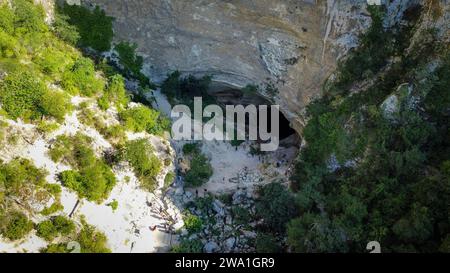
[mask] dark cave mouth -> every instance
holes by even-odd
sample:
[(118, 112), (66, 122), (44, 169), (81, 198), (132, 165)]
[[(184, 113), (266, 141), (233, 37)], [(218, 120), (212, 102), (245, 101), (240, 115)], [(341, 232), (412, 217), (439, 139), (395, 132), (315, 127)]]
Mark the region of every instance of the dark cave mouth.
[[(257, 94), (244, 94), (241, 90), (237, 89), (226, 89), (226, 90), (215, 92), (210, 95), (216, 98), (217, 103), (224, 109), (226, 105), (242, 105), (245, 107), (254, 104), (257, 108), (261, 105), (265, 105), (269, 106), (274, 104), (269, 100)], [(279, 129), (279, 137), (280, 141), (287, 138), (298, 134), (291, 126), (290, 122), (283, 113), (282, 111), (279, 111), (279, 117), (278, 121)], [(268, 122), (268, 131), (271, 132), (272, 130), (271, 117), (271, 113), (269, 109), (267, 118)], [(246, 125), (248, 126), (249, 119), (247, 114), (246, 116)], [(258, 125), (259, 123), (259, 115), (258, 117)]]

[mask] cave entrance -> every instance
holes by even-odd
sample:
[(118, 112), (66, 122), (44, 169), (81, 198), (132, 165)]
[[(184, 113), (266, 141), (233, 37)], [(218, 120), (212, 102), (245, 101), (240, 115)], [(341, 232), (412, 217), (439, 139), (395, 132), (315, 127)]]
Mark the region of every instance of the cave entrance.
[[(241, 90), (237, 89), (227, 89), (212, 93), (211, 95), (215, 97), (218, 104), (222, 106), (223, 108), (227, 105), (243, 105), (244, 107), (252, 104), (258, 107), (260, 105), (274, 105), (269, 100), (257, 94), (244, 94)], [(281, 111), (279, 113), (279, 127), (280, 141), (289, 137), (297, 133), (290, 125), (289, 121)], [(270, 132), (272, 127), (271, 120), (271, 113), (269, 109), (268, 114), (268, 126)], [(248, 117), (246, 117), (246, 122), (248, 125)], [(259, 119), (258, 122), (259, 125)]]

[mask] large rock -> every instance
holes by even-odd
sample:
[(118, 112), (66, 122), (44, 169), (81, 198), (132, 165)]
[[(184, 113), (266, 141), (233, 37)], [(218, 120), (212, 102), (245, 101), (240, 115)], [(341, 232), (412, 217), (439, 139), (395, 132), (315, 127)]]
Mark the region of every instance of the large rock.
[(216, 252), (219, 248), (219, 247), (216, 242), (210, 241), (212, 242), (209, 242), (204, 245), (204, 249), (205, 253), (212, 253)]

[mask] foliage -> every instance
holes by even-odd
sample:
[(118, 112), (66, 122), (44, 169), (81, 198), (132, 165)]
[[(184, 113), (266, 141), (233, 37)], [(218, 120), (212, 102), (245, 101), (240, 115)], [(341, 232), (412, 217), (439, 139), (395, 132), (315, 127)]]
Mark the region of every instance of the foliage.
[(77, 28), (80, 37), (78, 44), (83, 47), (90, 47), (98, 51), (107, 51), (111, 48), (111, 44), (113, 37), (113, 33), (112, 26), (113, 18), (106, 15), (104, 11), (97, 6), (92, 10), (89, 9), (83, 6), (75, 5), (71, 5), (65, 3), (58, 8), (59, 13), (69, 16), (68, 22)]
[(65, 71), (63, 75), (62, 84), (63, 88), (68, 92), (73, 95), (80, 94), (86, 96), (92, 96), (102, 92), (104, 88), (104, 84), (103, 80), (97, 77), (93, 61), (87, 58), (79, 57), (73, 64), (70, 68)]
[(167, 173), (164, 179), (164, 184), (165, 188), (167, 188), (174, 182), (175, 176), (176, 178), (174, 171), (173, 173), (172, 171)]
[(279, 244), (274, 236), (270, 234), (266, 233), (258, 233), (257, 235), (255, 244), (257, 253), (280, 253), (282, 249), (281, 248), (280, 244)]
[(1, 5), (0, 3), (0, 28), (4, 30), (5, 32), (9, 34), (13, 34), (14, 32), (14, 26), (15, 16), (13, 11), (6, 3), (2, 3)]
[(208, 158), (202, 154), (198, 143), (188, 143), (183, 145), (183, 152), (186, 157), (187, 155), (190, 162), (190, 169), (186, 172), (184, 176), (187, 187), (198, 187), (206, 183), (213, 174), (213, 170)]
[(40, 213), (45, 216), (51, 215), (55, 213), (64, 209), (64, 206), (59, 202), (55, 202), (49, 207), (45, 207)]
[(95, 201), (100, 202), (106, 198), (113, 188), (116, 182), (116, 179), (110, 167), (102, 160), (97, 158), (92, 150), (89, 146), (90, 138), (81, 134), (70, 136), (63, 135), (59, 136), (49, 152), (52, 159), (56, 162), (62, 161), (76, 168), (78, 170), (70, 170), (62, 172), (59, 177), (64, 186), (77, 192), (80, 198), (86, 198), (91, 201)]
[[(327, 87), (325, 96), (308, 106), (308, 123), (304, 130), (304, 139), (307, 144), (299, 155), (292, 178), (292, 188), (296, 193), (295, 198), (299, 213), (289, 222), (287, 230), (288, 244), (294, 252), (364, 252), (367, 242), (376, 240), (381, 243), (384, 252), (434, 252), (445, 249), (446, 237), (449, 232), (448, 207), (442, 200), (448, 200), (450, 193), (449, 177), (446, 166), (449, 161), (448, 112), (450, 99), (448, 94), (450, 63), (447, 51), (440, 49), (435, 38), (417, 45), (410, 50), (403, 50), (408, 46), (416, 21), (411, 21), (409, 25), (399, 26), (393, 30), (382, 27), (382, 13), (378, 10), (371, 10), (374, 20), (371, 28), (362, 38), (362, 45), (357, 49), (341, 64), (336, 81)], [(380, 106), (387, 97), (395, 94), (399, 100), (397, 114), (391, 119), (387, 117)], [(371, 78), (373, 82), (352, 95), (348, 93), (348, 89), (365, 79)], [(429, 62), (434, 62), (437, 56), (442, 61), (437, 69), (430, 69)], [(334, 156), (337, 160), (336, 167), (330, 168), (330, 160)], [(397, 58), (396, 63), (388, 64), (390, 58)], [(373, 77), (381, 73), (381, 77)]]
[(99, 105), (102, 110), (107, 110), (109, 107), (109, 102), (113, 102), (117, 108), (117, 109), (121, 110), (127, 106), (129, 101), (129, 97), (125, 88), (125, 83), (123, 77), (117, 74), (109, 78), (109, 82), (104, 94), (99, 101)]
[(232, 211), (235, 223), (235, 224), (240, 225), (245, 225), (252, 221), (252, 216), (249, 211), (248, 209), (238, 206), (234, 206), (233, 208), (232, 206)]
[(63, 216), (56, 216), (42, 222), (38, 224), (36, 229), (38, 236), (43, 238), (48, 241), (53, 241), (56, 237), (61, 236), (67, 236), (75, 230), (75, 226), (73, 222), (67, 218)]
[(178, 245), (173, 246), (171, 250), (172, 253), (202, 253), (203, 251), (203, 244), (200, 239), (193, 239), (183, 238)]
[(188, 144), (184, 144), (182, 149), (184, 154), (187, 155), (197, 154), (201, 152), (199, 147), (199, 143), (186, 143)]
[(361, 38), (361, 44), (344, 62), (340, 64), (338, 79), (334, 91), (341, 90), (345, 90), (353, 82), (372, 76), (387, 63), (387, 58), (392, 54), (394, 49), (389, 41), (391, 39), (391, 34), (384, 29), (383, 24), (384, 12), (383, 7), (373, 6), (369, 6), (368, 9), (372, 18), (372, 23), (369, 29)]
[[(77, 234), (73, 240), (79, 244), (81, 253), (110, 253), (111, 251), (107, 245), (107, 240), (106, 236), (102, 233), (96, 230), (94, 226), (87, 224), (84, 219), (80, 219), (82, 220), (82, 227), (81, 231)], [(47, 247), (40, 250), (41, 253), (69, 253), (72, 249), (67, 249), (68, 243), (59, 243), (57, 244), (51, 244), (47, 245)]]
[[(60, 93), (50, 92), (42, 82), (32, 74), (25, 71), (9, 74), (0, 84), (0, 100), (2, 104), (2, 108), (7, 112), (9, 116), (13, 119), (21, 118), (25, 120), (36, 120), (42, 118), (42, 116), (49, 116), (54, 117), (60, 120), (64, 117), (65, 113), (70, 110), (68, 98)], [(53, 103), (59, 103), (56, 105)]]
[(192, 158), (190, 164), (190, 168), (187, 172), (185, 176), (186, 187), (198, 187), (206, 183), (213, 174), (213, 170), (208, 158), (202, 154), (195, 154)]
[(248, 95), (256, 95), (258, 91), (258, 87), (255, 85), (248, 85), (243, 88), (242, 89), (242, 93)]
[(36, 63), (41, 69), (44, 74), (51, 75), (59, 75), (65, 70), (67, 61), (67, 57), (64, 52), (52, 47), (47, 47), (37, 52), (33, 59), (34, 63)]
[(152, 134), (158, 135), (162, 134), (166, 130), (168, 130), (168, 124), (162, 121), (163, 118), (158, 111), (154, 110), (143, 105), (141, 105), (134, 107), (130, 108), (120, 113), (120, 117), (125, 127), (129, 130), (136, 132), (141, 132), (145, 131)]
[(117, 210), (119, 205), (118, 201), (114, 199), (111, 203), (110, 203), (107, 205), (111, 207), (113, 211), (116, 211)]
[(201, 231), (203, 224), (202, 220), (199, 217), (188, 212), (187, 212), (183, 219), (184, 221), (184, 226), (189, 233), (192, 234), (196, 233)]
[(256, 204), (256, 212), (257, 216), (264, 219), (264, 223), (269, 230), (276, 232), (284, 232), (286, 224), (291, 219), (296, 215), (296, 209), (295, 205), (294, 198), (291, 193), (286, 190), (283, 186), (277, 183), (271, 183), (263, 186), (259, 191), (259, 198)]
[(182, 79), (180, 71), (175, 71), (168, 75), (168, 76), (161, 86), (161, 92), (167, 96), (171, 104), (176, 104), (177, 101), (187, 105), (193, 105), (193, 97), (202, 97), (204, 102), (213, 102), (214, 100), (208, 93), (209, 86), (211, 82), (212, 76), (205, 76), (201, 78), (197, 78), (191, 75), (183, 78)]
[(16, 34), (23, 34), (33, 32), (42, 32), (48, 29), (44, 21), (45, 14), (42, 5), (34, 5), (33, 1), (29, 0), (13, 0), (12, 4), (15, 16), (14, 17), (14, 25)]
[(73, 24), (72, 26), (69, 22), (70, 17), (66, 15), (57, 12), (54, 19), (53, 26), (54, 31), (57, 37), (58, 37), (62, 40), (72, 45), (76, 45), (80, 38), (80, 34), (78, 33), (78, 29)]
[(137, 56), (135, 52), (137, 48), (137, 44), (131, 44), (127, 42), (120, 42), (120, 43), (116, 45), (114, 49), (118, 52), (120, 64), (125, 68), (126, 73), (129, 73), (133, 75), (137, 75), (139, 74), (143, 64), (143, 59), (141, 56)]
[(25, 237), (33, 228), (33, 223), (28, 219), (26, 215), (21, 212), (14, 211), (6, 215), (1, 216), (0, 227), (0, 233), (6, 238), (13, 241), (21, 239)]
[(136, 175), (139, 179), (142, 187), (148, 191), (152, 191), (156, 188), (157, 184), (156, 177), (159, 173), (161, 169), (162, 165), (160, 161), (154, 153), (153, 148), (147, 139), (139, 139), (130, 141), (126, 144), (125, 149), (125, 158), (130, 164), (133, 168)]
[(83, 221), (83, 228), (79, 233), (75, 241), (79, 243), (81, 247), (81, 253), (107, 253), (111, 252), (107, 245), (107, 237), (103, 233), (96, 230), (95, 227), (90, 225)]
[(140, 81), (141, 86), (145, 88), (146, 87), (152, 88), (152, 84), (151, 84), (149, 79), (141, 72), (143, 64), (143, 57), (136, 54), (137, 44), (133, 44), (126, 42), (121, 42), (115, 46), (115, 50), (119, 55), (119, 61), (123, 68), (125, 75), (132, 77)]
[(30, 160), (26, 159), (16, 158), (5, 164), (0, 164), (0, 186), (2, 186), (7, 197), (8, 196), (15, 196), (19, 195), (23, 191), (31, 190), (36, 187), (41, 188), (46, 186), (46, 182), (45, 178), (47, 174), (45, 170), (36, 168)]
[(16, 39), (1, 29), (0, 30), (0, 57), (9, 58), (16, 58), (20, 56), (23, 50)]

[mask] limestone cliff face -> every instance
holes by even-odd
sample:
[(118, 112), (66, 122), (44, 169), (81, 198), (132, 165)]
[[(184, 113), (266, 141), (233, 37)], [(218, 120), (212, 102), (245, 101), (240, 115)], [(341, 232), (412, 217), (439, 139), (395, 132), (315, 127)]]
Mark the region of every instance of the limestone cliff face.
[[(358, 36), (370, 26), (371, 20), (367, 10), (367, 1), (363, 0), (66, 0), (70, 2), (101, 6), (110, 15), (116, 18), (114, 25), (115, 39), (133, 41), (138, 44), (139, 53), (145, 57), (145, 73), (156, 82), (161, 82), (170, 71), (178, 70), (186, 74), (202, 75), (207, 74), (213, 75), (213, 85), (212, 92), (240, 88), (250, 84), (260, 85), (259, 93), (276, 102), (297, 131), (301, 132), (303, 125), (302, 112), (312, 98), (320, 96), (324, 82), (336, 68), (337, 61), (347, 53), (349, 49), (358, 45)], [(385, 23), (388, 26), (397, 23), (407, 8), (423, 1), (415, 0), (392, 0), (386, 1), (388, 13)], [(448, 0), (427, 0), (422, 3), (434, 3), (445, 7)], [(266, 92), (266, 86), (274, 86), (278, 92)]]
[(241, 88), (248, 84), (257, 84), (261, 86), (261, 93), (269, 97), (273, 96), (264, 93), (266, 84), (275, 84), (279, 94), (275, 98), (285, 115), (292, 121), (295, 128), (301, 129), (301, 120), (296, 118), (312, 97), (320, 94), (322, 84), (335, 68), (337, 59), (345, 54), (350, 47), (357, 46), (357, 35), (370, 25), (370, 18), (366, 10), (366, 1), (354, 0), (277, 0), (188, 0), (81, 0), (83, 4), (99, 5), (116, 18), (114, 28), (117, 40), (129, 40), (138, 43), (140, 53), (145, 57), (146, 71), (156, 82), (163, 80), (168, 72), (178, 69), (182, 72), (198, 75), (213, 74), (214, 90), (218, 91), (230, 88)]

